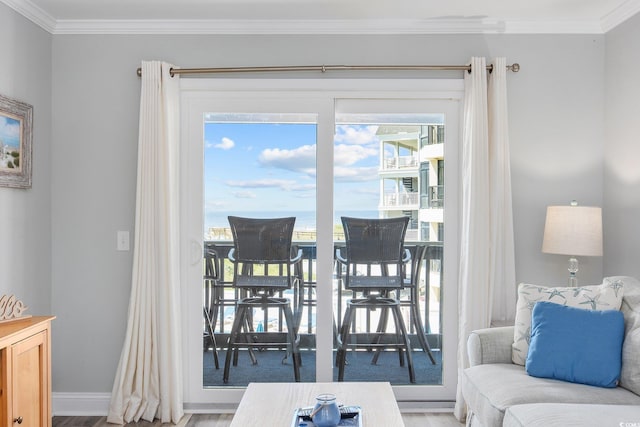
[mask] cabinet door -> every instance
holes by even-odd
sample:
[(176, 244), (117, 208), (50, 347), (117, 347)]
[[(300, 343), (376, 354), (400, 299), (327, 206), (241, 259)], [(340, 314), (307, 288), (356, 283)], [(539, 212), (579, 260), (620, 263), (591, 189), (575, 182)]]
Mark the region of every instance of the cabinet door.
[(34, 426), (43, 427), (49, 425), (49, 421), (45, 418), (47, 413), (48, 367), (46, 355), (47, 331), (43, 331), (12, 345), (12, 364), (11, 368), (12, 386), (12, 413), (13, 427), (20, 425), (30, 427)]

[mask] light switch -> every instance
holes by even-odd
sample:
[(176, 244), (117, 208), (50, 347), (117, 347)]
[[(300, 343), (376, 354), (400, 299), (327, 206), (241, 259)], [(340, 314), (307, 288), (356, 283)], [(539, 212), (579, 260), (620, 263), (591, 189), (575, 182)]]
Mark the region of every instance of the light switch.
[(129, 251), (130, 249), (130, 240), (129, 231), (118, 231), (117, 234), (117, 250), (120, 251)]

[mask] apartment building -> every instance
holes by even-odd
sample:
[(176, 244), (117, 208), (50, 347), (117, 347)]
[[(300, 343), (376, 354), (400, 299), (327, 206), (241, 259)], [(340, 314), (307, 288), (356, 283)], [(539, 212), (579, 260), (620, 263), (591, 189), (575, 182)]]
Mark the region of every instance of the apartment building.
[(379, 125), (376, 135), (380, 141), (380, 201), (379, 208), (382, 217), (407, 216), (411, 218), (407, 232), (407, 240), (416, 240), (438, 242), (442, 241), (444, 229), (444, 154), (445, 128), (441, 117), (435, 117), (432, 123), (408, 125)]

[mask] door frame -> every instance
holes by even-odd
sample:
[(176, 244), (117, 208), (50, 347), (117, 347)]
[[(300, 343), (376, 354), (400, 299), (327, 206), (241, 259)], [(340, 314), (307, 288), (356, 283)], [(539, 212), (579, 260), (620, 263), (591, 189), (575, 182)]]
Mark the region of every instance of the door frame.
[[(446, 131), (445, 156), (451, 166), (445, 169), (447, 192), (445, 223), (450, 225), (445, 233), (443, 279), (446, 292), (442, 309), (444, 316), (442, 325), (443, 377), (443, 385), (425, 385), (393, 386), (397, 401), (420, 407), (429, 402), (436, 402), (439, 408), (455, 400), (457, 378), (457, 275), (460, 181), (458, 175), (460, 135), (464, 88), (462, 79), (215, 79), (181, 79), (181, 158), (180, 163), (181, 195), (180, 230), (182, 301), (182, 321), (185, 411), (216, 412), (234, 410), (244, 393), (244, 387), (202, 389), (202, 336), (199, 327), (202, 315), (201, 300), (203, 211), (194, 207), (202, 203), (203, 149), (203, 114), (220, 104), (230, 111), (251, 105), (252, 112), (273, 112), (274, 107), (285, 111), (295, 104), (296, 112), (318, 113), (316, 205), (324, 208), (317, 213), (317, 283), (332, 281), (333, 249), (333, 140), (336, 105), (381, 104), (404, 101), (415, 103), (421, 100), (443, 106), (456, 124)], [(331, 381), (333, 373), (331, 316), (328, 310), (317, 312), (317, 334), (316, 381)], [(331, 301), (331, 289), (327, 286), (317, 289), (318, 301)]]

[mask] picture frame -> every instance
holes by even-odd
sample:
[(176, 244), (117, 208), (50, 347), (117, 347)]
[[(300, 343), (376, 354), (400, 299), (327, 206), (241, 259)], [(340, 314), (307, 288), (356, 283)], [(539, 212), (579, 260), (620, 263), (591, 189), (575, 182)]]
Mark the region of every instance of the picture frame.
[(32, 184), (32, 125), (33, 107), (28, 104), (0, 95), (0, 187), (23, 188), (31, 188)]

